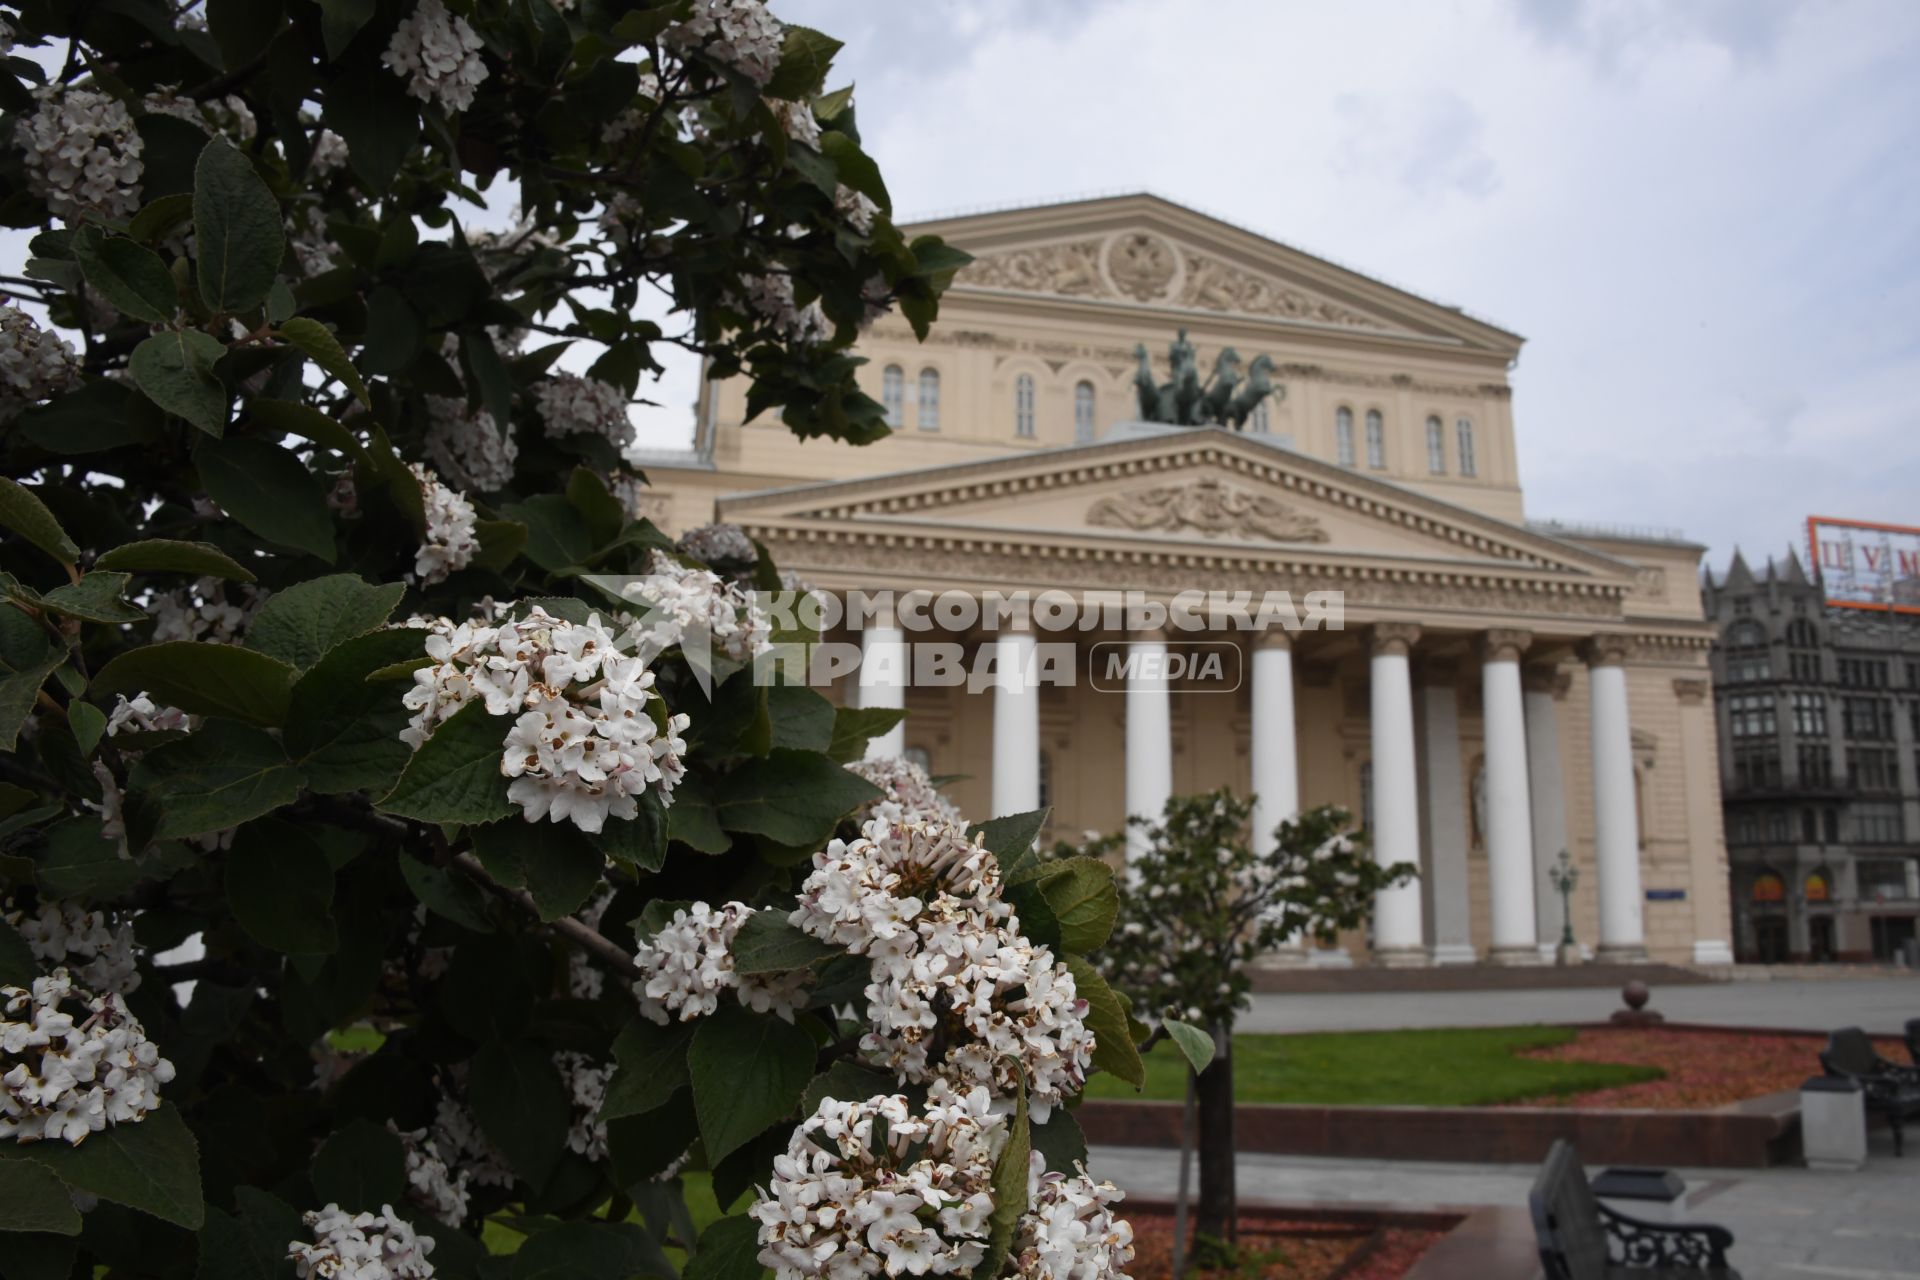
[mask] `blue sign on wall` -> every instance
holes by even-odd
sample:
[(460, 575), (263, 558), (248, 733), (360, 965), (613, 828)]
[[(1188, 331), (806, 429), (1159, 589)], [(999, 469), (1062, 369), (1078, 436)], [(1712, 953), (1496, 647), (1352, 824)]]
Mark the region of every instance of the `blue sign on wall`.
[(1687, 893), (1686, 889), (1670, 888), (1650, 888), (1645, 891), (1645, 897), (1647, 901), (1682, 901), (1686, 899)]

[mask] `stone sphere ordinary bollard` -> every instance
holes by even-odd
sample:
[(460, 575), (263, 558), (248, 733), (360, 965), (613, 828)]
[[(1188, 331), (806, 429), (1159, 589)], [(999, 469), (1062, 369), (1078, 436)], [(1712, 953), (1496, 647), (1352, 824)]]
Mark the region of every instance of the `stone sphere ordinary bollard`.
[(1622, 998), (1627, 1007), (1612, 1014), (1610, 1021), (1616, 1025), (1634, 1027), (1649, 1026), (1664, 1022), (1664, 1015), (1646, 1008), (1651, 993), (1647, 985), (1639, 979), (1634, 979), (1625, 984), (1621, 991)]

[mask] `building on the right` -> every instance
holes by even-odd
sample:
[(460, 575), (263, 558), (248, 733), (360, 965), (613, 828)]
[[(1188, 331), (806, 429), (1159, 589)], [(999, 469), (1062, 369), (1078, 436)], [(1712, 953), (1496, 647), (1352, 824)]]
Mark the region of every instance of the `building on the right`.
[(1793, 551), (1755, 573), (1737, 551), (1725, 575), (1703, 582), (1704, 613), (1719, 633), (1712, 657), (1736, 956), (1743, 963), (1899, 960), (1910, 957), (1920, 909), (1920, 616), (1898, 611), (1835, 607)]

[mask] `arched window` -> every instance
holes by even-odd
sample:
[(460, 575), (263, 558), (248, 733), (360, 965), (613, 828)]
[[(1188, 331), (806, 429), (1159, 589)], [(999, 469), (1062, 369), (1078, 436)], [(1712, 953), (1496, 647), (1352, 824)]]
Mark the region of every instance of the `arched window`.
[(1035, 436), (1034, 410), (1035, 398), (1035, 384), (1031, 375), (1021, 374), (1015, 380), (1015, 420), (1016, 434), (1019, 438), (1030, 439)]
[(920, 430), (939, 430), (940, 400), (940, 376), (936, 369), (928, 368), (921, 371), (918, 381), (918, 414), (917, 425)]
[(1337, 409), (1335, 416), (1337, 459), (1340, 466), (1355, 466), (1356, 457), (1353, 414), (1349, 408), (1343, 406)]
[(1366, 440), (1368, 466), (1374, 469), (1384, 469), (1386, 465), (1383, 415), (1377, 410), (1368, 410), (1365, 420)]
[(1259, 434), (1269, 434), (1271, 430), (1271, 421), (1268, 401), (1263, 399), (1256, 404), (1249, 420), (1252, 432)]
[(1440, 418), (1436, 415), (1426, 419), (1426, 438), (1429, 472), (1435, 475), (1442, 475), (1446, 473), (1444, 427)]
[(1075, 443), (1088, 443), (1094, 439), (1096, 395), (1094, 385), (1086, 380), (1076, 384), (1074, 396)]
[(904, 424), (904, 371), (899, 365), (888, 365), (883, 372), (883, 401), (886, 425), (897, 428)]
[(1473, 425), (1469, 419), (1462, 417), (1456, 421), (1458, 472), (1463, 477), (1477, 477), (1477, 467)]

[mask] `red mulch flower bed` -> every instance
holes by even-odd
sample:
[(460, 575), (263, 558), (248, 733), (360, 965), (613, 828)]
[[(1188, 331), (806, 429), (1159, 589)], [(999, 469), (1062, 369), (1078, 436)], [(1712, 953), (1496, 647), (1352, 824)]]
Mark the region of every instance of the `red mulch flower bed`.
[[(1556, 1047), (1527, 1051), (1525, 1056), (1544, 1060), (1600, 1062), (1655, 1066), (1665, 1072), (1664, 1078), (1577, 1094), (1525, 1100), (1512, 1105), (1604, 1109), (1705, 1110), (1785, 1090), (1797, 1090), (1806, 1079), (1821, 1072), (1817, 1054), (1823, 1042), (1810, 1037), (1712, 1032), (1659, 1028), (1606, 1028), (1582, 1030), (1573, 1041)], [(1891, 1040), (1876, 1045), (1883, 1056), (1905, 1062), (1905, 1051)]]
[[(1398, 1280), (1445, 1232), (1441, 1229), (1305, 1220), (1261, 1216), (1241, 1222), (1239, 1244), (1244, 1256), (1239, 1267), (1205, 1270), (1187, 1267), (1189, 1280)], [(1157, 1213), (1129, 1217), (1135, 1234), (1136, 1257), (1128, 1271), (1133, 1280), (1171, 1280), (1172, 1218)]]

